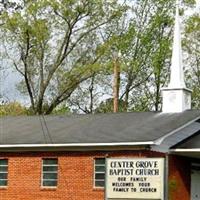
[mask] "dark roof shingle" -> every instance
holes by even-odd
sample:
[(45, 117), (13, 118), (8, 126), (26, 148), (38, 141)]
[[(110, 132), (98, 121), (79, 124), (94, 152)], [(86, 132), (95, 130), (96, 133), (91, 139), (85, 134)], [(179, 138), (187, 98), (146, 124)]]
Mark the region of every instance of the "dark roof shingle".
[[(200, 118), (200, 111), (186, 111), (182, 113), (172, 113), (174, 114), (167, 113), (145, 112), (122, 113), (112, 114), (79, 115), (51, 116), (44, 116), (47, 127), (45, 125), (43, 118), (38, 116), (1, 117), (0, 120), (0, 144), (40, 144), (49, 143), (60, 144), (71, 143), (69, 144), (78, 143), (101, 143), (124, 142), (135, 142), (154, 141), (195, 119)], [(47, 130), (51, 136), (48, 138)]]

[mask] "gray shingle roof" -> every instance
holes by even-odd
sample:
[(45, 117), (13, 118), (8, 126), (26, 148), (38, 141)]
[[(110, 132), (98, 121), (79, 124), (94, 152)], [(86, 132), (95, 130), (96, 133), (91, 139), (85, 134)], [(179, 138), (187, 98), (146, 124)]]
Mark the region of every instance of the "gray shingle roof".
[(198, 132), (189, 138), (179, 144), (172, 148), (175, 149), (200, 149), (200, 131), (198, 131)]
[[(4, 117), (0, 118), (0, 144), (38, 144), (51, 143), (58, 144), (91, 143), (102, 143), (125, 142), (137, 142), (154, 141), (162, 137), (176, 129), (195, 119), (200, 118), (200, 111), (186, 111), (182, 113), (176, 113), (172, 114), (168, 113), (144, 112), (123, 113), (111, 114), (81, 115), (49, 116), (45, 116), (46, 128), (42, 117), (34, 116)], [(47, 127), (52, 139), (52, 142), (47, 134)], [(45, 135), (42, 133), (44, 129)], [(41, 124), (42, 121), (43, 127)]]
[(194, 122), (193, 122), (188, 125), (183, 127), (179, 130), (172, 134), (170, 134), (162, 138), (161, 142), (158, 141), (156, 146), (152, 146), (152, 150), (162, 152), (168, 152), (170, 148), (174, 148), (173, 147), (181, 142), (186, 140), (194, 135), (198, 133), (200, 133), (200, 122), (196, 121)]

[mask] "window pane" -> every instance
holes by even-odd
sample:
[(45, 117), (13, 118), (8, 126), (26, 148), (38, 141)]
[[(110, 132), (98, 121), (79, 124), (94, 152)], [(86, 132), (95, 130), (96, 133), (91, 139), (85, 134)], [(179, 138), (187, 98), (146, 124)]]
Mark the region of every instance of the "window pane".
[(46, 172), (47, 171), (48, 172), (52, 172), (57, 171), (57, 168), (59, 167), (55, 166), (43, 166), (43, 171)]
[(98, 158), (96, 159), (95, 160), (95, 164), (105, 164), (105, 158)]
[(54, 181), (55, 180), (48, 181), (44, 180), (43, 182), (43, 186), (57, 186), (57, 181), (56, 180)]
[(105, 177), (105, 158), (96, 158), (95, 161), (95, 172), (94, 179), (95, 187), (104, 187)]
[(8, 164), (8, 160), (6, 159), (0, 159), (0, 186), (7, 186), (7, 178), (8, 166), (7, 168)]
[(43, 175), (43, 179), (57, 179), (57, 173), (44, 173)]
[(98, 172), (105, 172), (105, 166), (95, 166), (95, 171)]
[(0, 180), (0, 186), (7, 186), (7, 180)]
[(53, 165), (57, 165), (58, 164), (58, 160), (56, 159), (43, 159), (43, 164), (46, 165), (50, 165), (48, 164)]
[(104, 181), (105, 177), (105, 174), (99, 173), (101, 174), (95, 174), (95, 179), (103, 179)]
[(104, 187), (104, 181), (95, 181), (95, 186), (98, 187)]
[(7, 172), (8, 168), (7, 166), (0, 166), (0, 172)]
[(3, 179), (7, 179), (7, 173), (0, 173), (0, 180)]
[(57, 176), (58, 167), (57, 164), (58, 166), (58, 160), (56, 159), (43, 159), (43, 169), (42, 182), (42, 186), (50, 187), (53, 186), (57, 186), (57, 178), (58, 174)]
[(3, 165), (8, 165), (8, 160), (6, 159), (0, 159), (0, 166)]

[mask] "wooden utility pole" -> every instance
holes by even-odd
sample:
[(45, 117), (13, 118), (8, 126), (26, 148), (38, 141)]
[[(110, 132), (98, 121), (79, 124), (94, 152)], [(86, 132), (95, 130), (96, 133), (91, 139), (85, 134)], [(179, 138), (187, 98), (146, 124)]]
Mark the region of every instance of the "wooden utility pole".
[(114, 113), (118, 112), (119, 108), (119, 95), (120, 79), (120, 71), (119, 58), (117, 55), (114, 59), (113, 66), (114, 64), (114, 74), (113, 89), (113, 111)]

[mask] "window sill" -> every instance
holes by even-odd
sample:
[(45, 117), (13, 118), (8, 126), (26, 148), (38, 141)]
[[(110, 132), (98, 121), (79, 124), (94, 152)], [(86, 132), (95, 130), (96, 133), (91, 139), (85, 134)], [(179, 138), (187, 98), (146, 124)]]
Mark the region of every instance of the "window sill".
[(103, 187), (95, 187), (94, 186), (93, 191), (104, 191), (106, 189)]
[(57, 187), (41, 187), (40, 189), (45, 191), (49, 190), (48, 191), (50, 190), (51, 191), (57, 190)]
[(0, 190), (5, 190), (9, 187), (6, 186), (0, 186)]

